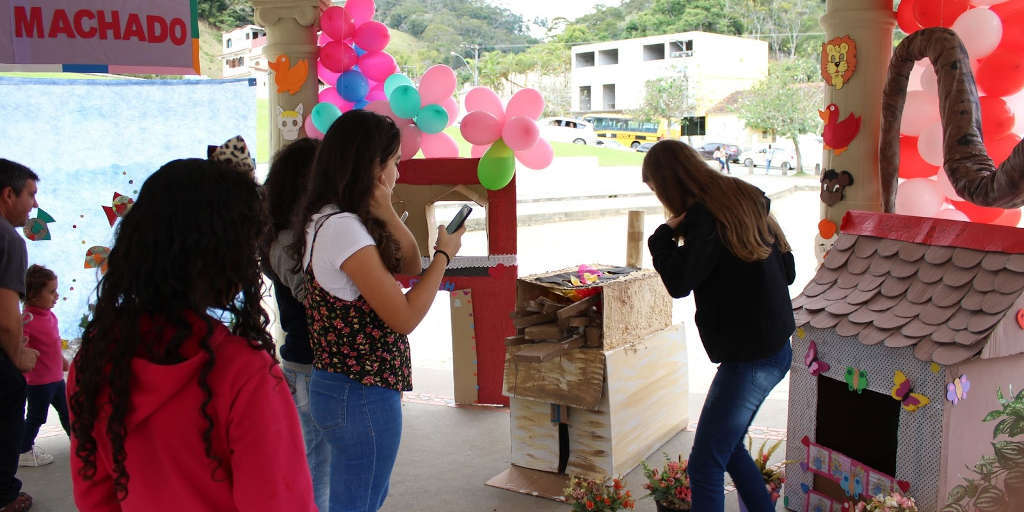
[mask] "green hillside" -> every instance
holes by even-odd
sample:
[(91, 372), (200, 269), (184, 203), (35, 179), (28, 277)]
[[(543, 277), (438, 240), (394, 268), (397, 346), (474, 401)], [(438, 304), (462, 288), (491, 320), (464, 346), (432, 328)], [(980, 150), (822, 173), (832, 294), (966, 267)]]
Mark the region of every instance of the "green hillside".
[(215, 27), (204, 21), (200, 20), (200, 67), (202, 75), (212, 78), (222, 78), (222, 65), (219, 57), (222, 52), (221, 45), (222, 47), (221, 31)]

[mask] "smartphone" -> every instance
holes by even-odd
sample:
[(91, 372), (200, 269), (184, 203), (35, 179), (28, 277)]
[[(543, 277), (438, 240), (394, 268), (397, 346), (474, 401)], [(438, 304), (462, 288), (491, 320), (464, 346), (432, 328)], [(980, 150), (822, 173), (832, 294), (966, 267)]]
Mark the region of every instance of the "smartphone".
[(472, 207), (465, 203), (446, 227), (446, 231), (451, 234), (457, 231), (462, 227), (472, 210)]

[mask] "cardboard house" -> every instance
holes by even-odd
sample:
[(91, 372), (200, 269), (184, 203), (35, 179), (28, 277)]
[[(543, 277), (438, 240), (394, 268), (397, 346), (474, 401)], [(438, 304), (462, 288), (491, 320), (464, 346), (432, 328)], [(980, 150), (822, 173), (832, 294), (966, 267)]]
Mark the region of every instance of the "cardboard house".
[[(843, 219), (840, 234), (814, 277), (793, 302), (797, 327), (790, 378), (787, 459), (799, 462), (788, 466), (785, 502), (790, 511), (839, 512), (858, 495), (870, 496), (896, 489), (915, 498), (922, 511), (938, 511), (951, 502), (964, 506), (947, 510), (981, 510), (994, 503), (1009, 507), (990, 510), (1024, 510), (1018, 479), (1024, 472), (1024, 458), (1015, 453), (1024, 426), (994, 428), (1003, 410), (1017, 406), (1002, 394), (1024, 388), (1024, 229), (887, 214), (849, 211)], [(989, 482), (976, 485), (968, 497), (969, 481), (981, 482), (977, 470), (994, 475)], [(1016, 398), (1024, 412), (1024, 392)]]

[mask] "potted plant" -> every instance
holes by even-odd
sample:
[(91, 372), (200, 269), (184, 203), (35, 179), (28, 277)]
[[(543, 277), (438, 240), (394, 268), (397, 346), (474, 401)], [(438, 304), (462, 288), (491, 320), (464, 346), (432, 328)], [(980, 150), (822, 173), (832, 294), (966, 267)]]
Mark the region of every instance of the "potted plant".
[(648, 496), (654, 498), (658, 512), (664, 512), (687, 511), (691, 509), (691, 493), (689, 477), (687, 473), (687, 461), (680, 455), (677, 460), (672, 460), (665, 454), (666, 464), (661, 468), (650, 468), (644, 461), (643, 466), (644, 475), (648, 481), (643, 487), (649, 491)]
[(910, 497), (901, 495), (898, 491), (894, 491), (890, 494), (885, 496), (875, 496), (871, 500), (866, 502), (862, 500), (857, 503), (853, 508), (853, 512), (919, 512), (914, 499)]
[(631, 492), (625, 489), (622, 480), (618, 478), (598, 480), (587, 479), (575, 475), (570, 478), (569, 487), (564, 490), (566, 500), (572, 504), (574, 512), (613, 512), (623, 509), (634, 509), (635, 501), (631, 496)]
[[(784, 461), (777, 467), (769, 466), (768, 462), (771, 456), (778, 448), (782, 444), (782, 440), (779, 440), (766, 449), (767, 441), (762, 442), (756, 455), (753, 455), (752, 444), (752, 438), (748, 435), (748, 450), (751, 454), (755, 464), (760, 471), (771, 500), (773, 507), (780, 496), (782, 486), (785, 481), (785, 475), (782, 465), (793, 461)], [(740, 497), (738, 500), (740, 511), (747, 512), (746, 505)]]

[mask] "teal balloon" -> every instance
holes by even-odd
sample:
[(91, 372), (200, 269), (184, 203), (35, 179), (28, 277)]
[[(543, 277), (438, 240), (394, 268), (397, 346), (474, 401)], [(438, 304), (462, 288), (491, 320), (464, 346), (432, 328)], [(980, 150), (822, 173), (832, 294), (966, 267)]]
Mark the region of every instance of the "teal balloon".
[(414, 120), (416, 124), (423, 133), (433, 134), (441, 132), (448, 125), (448, 113), (444, 108), (436, 104), (431, 104), (423, 107), (417, 114)]
[(384, 83), (384, 88), (385, 96), (389, 99), (394, 89), (402, 85), (406, 85), (413, 86), (413, 81), (404, 74), (396, 73), (389, 76)]
[(489, 190), (500, 190), (509, 184), (515, 174), (515, 159), (513, 151), (500, 139), (495, 142), (480, 159), (478, 166), (478, 177), (482, 186)]
[(412, 119), (416, 116), (420, 109), (420, 96), (416, 88), (410, 85), (401, 85), (393, 90), (389, 100), (392, 111), (400, 118)]
[(325, 134), (336, 119), (341, 116), (341, 111), (336, 105), (329, 103), (322, 102), (316, 104), (313, 108), (310, 115), (314, 125), (320, 132)]

